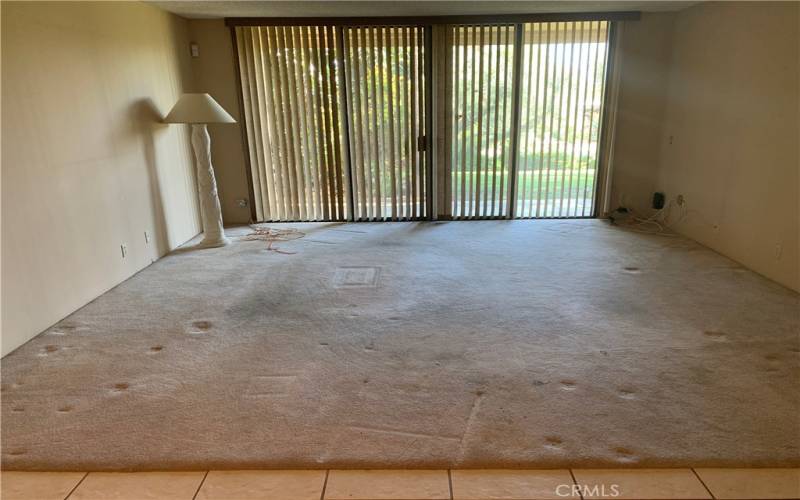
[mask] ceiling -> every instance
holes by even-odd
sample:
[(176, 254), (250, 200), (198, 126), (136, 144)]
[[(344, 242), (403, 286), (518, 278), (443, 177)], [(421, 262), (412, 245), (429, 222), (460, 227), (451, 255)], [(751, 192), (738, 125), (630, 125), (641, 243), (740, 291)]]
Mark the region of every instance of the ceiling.
[(229, 1), (213, 0), (150, 0), (149, 3), (186, 18), (263, 17), (391, 16), (415, 16), (534, 13), (619, 11), (644, 11), (648, 12), (681, 10), (699, 2), (693, 1), (470, 1), (405, 1), (401, 0), (321, 1), (249, 1), (233, 0)]

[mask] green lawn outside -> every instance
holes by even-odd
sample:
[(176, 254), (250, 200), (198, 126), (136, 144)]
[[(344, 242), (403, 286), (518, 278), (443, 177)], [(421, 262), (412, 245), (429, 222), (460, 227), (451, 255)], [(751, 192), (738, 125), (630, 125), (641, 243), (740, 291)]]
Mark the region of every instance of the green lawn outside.
[[(595, 168), (581, 170), (575, 169), (562, 170), (558, 169), (544, 170), (530, 170), (518, 173), (518, 199), (535, 199), (539, 196), (540, 176), (541, 172), (541, 197), (550, 199), (562, 197), (562, 186), (564, 198), (581, 198), (585, 196), (590, 199), (594, 196)], [(474, 199), (475, 194), (475, 184), (476, 176), (475, 172), (466, 172), (465, 180), (467, 191), (466, 200)], [(462, 172), (453, 172), (452, 178), (453, 186), (453, 198), (457, 203), (461, 198)], [(492, 174), (488, 172), (481, 175), (480, 180), (482, 186), (481, 199), (485, 198), (487, 192), (491, 198)], [(497, 190), (500, 190), (500, 175), (498, 171), (496, 182)], [(503, 181), (505, 190), (507, 188), (508, 174), (506, 171)], [(468, 189), (472, 182), (472, 190)]]

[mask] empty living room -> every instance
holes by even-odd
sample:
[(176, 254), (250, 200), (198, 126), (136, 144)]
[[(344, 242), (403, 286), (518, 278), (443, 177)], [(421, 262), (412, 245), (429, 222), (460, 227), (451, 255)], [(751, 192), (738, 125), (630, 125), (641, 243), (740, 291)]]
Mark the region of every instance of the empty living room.
[(289, 500), (800, 499), (800, 2), (644, 1), (1, 1), (0, 6), (1, 137), (0, 500)]

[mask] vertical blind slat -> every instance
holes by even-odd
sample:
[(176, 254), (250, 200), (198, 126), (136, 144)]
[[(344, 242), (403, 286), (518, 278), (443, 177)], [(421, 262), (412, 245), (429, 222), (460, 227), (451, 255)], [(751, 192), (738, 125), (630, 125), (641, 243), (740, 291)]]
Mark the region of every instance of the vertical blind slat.
[(478, 91), (476, 96), (480, 103), (477, 110), (478, 113), (476, 147), (474, 153), (474, 204), (472, 211), (474, 216), (480, 215), (481, 195), (481, 188), (482, 155), (483, 127), (484, 111), (483, 81), (485, 50), (484, 43), (485, 45), (484, 35), (485, 29), (483, 25), (478, 28), (478, 46), (480, 51), (478, 55)]
[[(325, 96), (329, 95), (327, 91), (327, 78), (323, 69), (327, 67), (325, 63), (325, 33), (326, 27), (313, 27), (313, 36), (315, 40), (315, 70), (313, 76), (314, 85), (316, 89), (316, 112), (318, 128), (317, 132), (319, 141), (321, 145), (322, 168), (321, 185), (323, 209), (323, 219), (328, 220), (335, 219), (335, 208), (336, 176), (332, 175), (334, 166), (331, 161), (331, 135), (323, 132), (329, 129), (329, 104), (323, 100)], [(329, 182), (324, 181), (329, 178)]]
[[(388, 107), (386, 97), (384, 48), (383, 36), (385, 28), (381, 26), (374, 29), (375, 39), (375, 51), (374, 55), (376, 67), (375, 75), (375, 88), (377, 99), (377, 106), (373, 108), (375, 122), (378, 133), (378, 141), (376, 171), (376, 203), (380, 211), (379, 220), (387, 217), (387, 200), (390, 195), (390, 186), (386, 186), (385, 178), (388, 167), (387, 125), (384, 118)], [(391, 205), (390, 197), (388, 201)]]
[(408, 127), (410, 123), (408, 113), (408, 97), (409, 93), (407, 72), (403, 71), (407, 60), (406, 36), (410, 28), (404, 27), (396, 30), (395, 46), (397, 51), (397, 59), (396, 72), (398, 80), (398, 89), (399, 95), (398, 102), (402, 111), (400, 132), (398, 139), (401, 150), (402, 164), (402, 178), (404, 181), (402, 184), (404, 196), (403, 211), (403, 219), (411, 219), (411, 204), (412, 200), (411, 189), (409, 135)]
[[(489, 213), (490, 216), (497, 216), (496, 212), (497, 204), (496, 200), (498, 149), (500, 105), (500, 66), (499, 68), (500, 56), (499, 51), (492, 51), (494, 58), (494, 62), (489, 66), (495, 68), (494, 97), (493, 115), (494, 123), (493, 130), (494, 128), (491, 163), (492, 161), (491, 190), (491, 203)], [(501, 27), (497, 27), (496, 38), (499, 44)], [(490, 26), (490, 36), (494, 38), (493, 32), (494, 28)], [(486, 210), (482, 215), (486, 216)]]
[(411, 109), (411, 123), (409, 135), (409, 139), (411, 151), (411, 183), (413, 191), (413, 212), (412, 216), (416, 218), (422, 215), (418, 208), (420, 200), (419, 191), (417, 188), (417, 168), (419, 164), (417, 154), (419, 148), (417, 146), (417, 139), (419, 136), (419, 116), (415, 105), (419, 89), (419, 85), (417, 85), (417, 47), (415, 41), (417, 39), (416, 33), (420, 28), (410, 28), (408, 35), (408, 49), (409, 57), (408, 64), (411, 70), (411, 95), (409, 101), (409, 106)]
[(382, 78), (381, 83), (388, 80), (389, 84), (385, 85), (387, 104), (386, 108), (380, 108), (388, 110), (388, 152), (386, 166), (390, 173), (391, 210), (392, 218), (398, 219), (397, 172), (399, 164), (395, 156), (396, 151), (395, 144), (394, 111), (395, 104), (393, 93), (392, 55), (394, 51), (391, 43), (386, 43), (388, 38), (390, 42), (392, 28), (388, 28), (389, 33), (387, 34), (385, 29), (381, 29), (383, 46), (381, 50), (382, 54), (386, 48), (385, 60), (385, 73), (392, 76)]
[[(503, 207), (507, 205), (504, 201), (505, 186), (507, 182), (505, 174), (506, 172), (507, 145), (509, 130), (509, 125), (507, 121), (507, 109), (509, 106), (510, 85), (509, 56), (512, 38), (512, 30), (511, 26), (505, 26), (505, 37), (502, 45), (504, 48), (504, 53), (502, 70), (498, 70), (498, 73), (502, 73), (503, 77), (502, 122), (502, 144), (501, 148), (499, 193), (500, 199), (498, 206), (497, 216), (503, 216), (505, 211)], [(509, 196), (505, 196), (505, 199), (511, 200)]]

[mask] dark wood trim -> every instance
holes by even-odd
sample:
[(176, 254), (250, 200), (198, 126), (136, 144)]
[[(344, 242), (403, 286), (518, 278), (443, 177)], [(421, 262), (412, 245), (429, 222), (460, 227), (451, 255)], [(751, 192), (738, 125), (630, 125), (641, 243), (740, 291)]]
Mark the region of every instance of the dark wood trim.
[(287, 26), (306, 25), (323, 26), (327, 25), (344, 26), (360, 26), (364, 25), (377, 26), (406, 26), (410, 25), (425, 26), (436, 24), (514, 24), (532, 22), (607, 21), (638, 21), (641, 17), (641, 13), (637, 11), (616, 11), (610, 12), (550, 13), (533, 13), (482, 15), (409, 16), (391, 17), (233, 17), (225, 18), (226, 26)]
[(340, 91), (344, 96), (344, 102), (341, 104), (345, 120), (343, 133), (347, 160), (343, 162), (343, 167), (346, 169), (349, 195), (349, 210), (347, 216), (347, 220), (352, 222), (356, 220), (356, 211), (355, 192), (353, 176), (353, 167), (351, 146), (350, 139), (351, 119), (349, 110), (350, 94), (351, 90), (347, 82), (349, 81), (347, 72), (351, 70), (345, 67), (347, 56), (347, 52), (349, 48), (343, 27), (334, 27), (336, 37), (339, 50), (338, 53), (339, 59), (338, 83), (340, 87)]
[(432, 64), (433, 58), (432, 26), (425, 26), (423, 30), (424, 82), (425, 114), (425, 135), (426, 183), (425, 195), (426, 213), (425, 220), (434, 220), (433, 188), (434, 184), (433, 180), (434, 170), (433, 152), (434, 148), (432, 139), (433, 137), (433, 68)]
[(247, 135), (241, 76), (240, 63), (238, 52), (238, 44), (235, 27), (231, 25), (230, 29), (235, 68), (235, 74), (237, 90), (237, 97), (239, 105), (239, 125), (242, 138), (242, 142), (243, 154), (248, 185), (249, 205), (251, 218), (251, 222), (258, 222), (254, 200), (255, 196), (250, 155), (249, 152), (249, 141)]
[(524, 26), (520, 24), (515, 25), (514, 56), (513, 62), (512, 87), (512, 103), (510, 159), (510, 167), (508, 176), (509, 184), (509, 188), (507, 218), (512, 219), (516, 218), (517, 192), (517, 182), (519, 135), (521, 117), (522, 71), (522, 65)]

